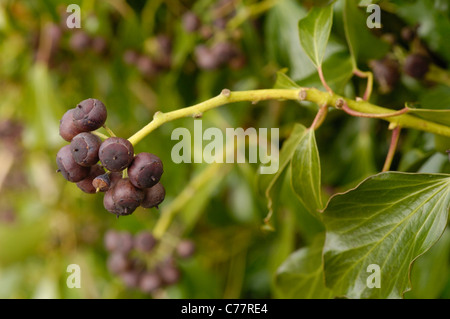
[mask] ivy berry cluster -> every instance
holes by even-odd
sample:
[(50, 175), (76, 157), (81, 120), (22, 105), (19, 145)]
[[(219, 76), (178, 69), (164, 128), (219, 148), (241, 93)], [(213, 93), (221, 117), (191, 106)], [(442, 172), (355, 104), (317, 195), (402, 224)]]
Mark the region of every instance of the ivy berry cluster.
[(177, 245), (173, 254), (165, 255), (164, 258), (157, 258), (157, 248), (160, 243), (149, 231), (143, 231), (134, 235), (129, 232), (124, 231), (120, 232), (114, 230), (110, 230), (105, 233), (104, 240), (105, 249), (110, 253), (107, 262), (107, 267), (110, 273), (119, 277), (127, 288), (136, 288), (144, 293), (151, 294), (160, 288), (166, 287), (177, 283), (181, 277), (181, 273), (176, 262), (177, 258), (185, 259), (191, 257), (195, 251), (195, 244), (189, 240), (181, 240)]
[(105, 105), (97, 99), (86, 99), (78, 104), (75, 108), (68, 110), (63, 116), (60, 122), (59, 132), (62, 138), (71, 143), (62, 147), (57, 154), (56, 159), (58, 170), (67, 181), (75, 183), (83, 192), (90, 193), (105, 192), (103, 203), (106, 209), (117, 216), (130, 215), (140, 206), (147, 208), (157, 207), (165, 198), (165, 190), (160, 181), (163, 171), (163, 165), (158, 156), (145, 152), (135, 155), (133, 145), (126, 139), (114, 136), (107, 138), (103, 141), (92, 132), (104, 126), (107, 116), (107, 111)]

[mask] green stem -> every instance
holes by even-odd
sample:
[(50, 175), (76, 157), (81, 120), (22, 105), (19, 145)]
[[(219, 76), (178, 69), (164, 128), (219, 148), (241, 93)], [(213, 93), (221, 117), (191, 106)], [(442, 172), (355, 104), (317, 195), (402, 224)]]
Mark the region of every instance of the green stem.
[(99, 137), (104, 140), (108, 138), (108, 136), (106, 136), (106, 135), (96, 131), (95, 131), (91, 132), (91, 133)]
[(341, 103), (343, 99), (351, 110), (362, 113), (375, 115), (380, 114), (387, 117), (382, 117), (382, 119), (405, 128), (411, 128), (450, 137), (450, 127), (422, 119), (412, 115), (406, 114), (401, 114), (396, 116), (392, 116), (396, 111), (375, 105), (363, 100), (356, 101), (344, 98), (338, 95), (320, 91), (314, 88), (301, 88), (297, 89), (269, 89), (242, 91), (231, 92), (225, 88), (220, 95), (192, 106), (165, 113), (160, 112), (156, 112), (152, 121), (145, 126), (128, 139), (134, 146), (154, 130), (165, 123), (178, 119), (186, 117), (198, 117), (204, 112), (226, 104), (245, 101), (256, 102), (266, 100), (301, 100), (313, 102), (319, 105), (325, 104), (335, 107)]
[(372, 92), (373, 86), (373, 73), (369, 71), (365, 72), (358, 69), (355, 69), (353, 72), (355, 75), (361, 78), (367, 78), (367, 79), (366, 89), (362, 99), (368, 101), (370, 98)]
[(165, 207), (153, 230), (154, 237), (160, 239), (169, 227), (173, 219), (178, 212), (183, 210), (189, 201), (191, 201), (193, 194), (212, 178), (219, 178), (219, 176), (223, 176), (224, 171), (225, 173), (230, 168), (220, 163), (212, 163), (206, 168), (190, 182), (188, 186), (184, 188), (182, 192), (170, 203)]

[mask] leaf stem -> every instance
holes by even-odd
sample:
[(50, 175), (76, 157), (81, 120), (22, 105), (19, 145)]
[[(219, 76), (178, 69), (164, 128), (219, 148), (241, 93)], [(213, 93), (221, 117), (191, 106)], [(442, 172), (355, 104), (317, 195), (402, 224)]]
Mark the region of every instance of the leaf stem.
[(391, 166), (392, 161), (397, 147), (400, 134), (401, 128), (402, 127), (398, 126), (393, 129), (392, 134), (390, 145), (386, 159), (383, 167), (382, 172), (385, 172), (389, 170)]
[(353, 72), (355, 75), (361, 78), (367, 78), (367, 83), (365, 92), (363, 96), (363, 100), (368, 101), (370, 98), (373, 88), (373, 73), (369, 71), (365, 72), (358, 69), (355, 69)]
[(321, 105), (318, 112), (315, 117), (311, 126), (314, 130), (317, 130), (321, 125), (324, 121), (327, 115), (328, 111), (328, 106), (325, 102), (325, 104)]
[(373, 118), (387, 118), (401, 115), (406, 113), (410, 110), (408, 108), (404, 108), (398, 111), (389, 113), (379, 114), (374, 114), (364, 113), (356, 111), (353, 110), (348, 107), (347, 103), (343, 102), (342, 109), (344, 111), (348, 114), (354, 116), (358, 117)]
[(318, 74), (322, 84), (327, 91), (331, 94), (334, 94), (333, 91), (328, 85), (324, 77), (323, 71), (321, 66), (320, 66), (317, 68)]
[(192, 180), (187, 187), (185, 187), (181, 193), (171, 202), (165, 207), (153, 230), (154, 237), (158, 239), (165, 234), (177, 212), (181, 211), (192, 198), (193, 194), (212, 178), (217, 178), (223, 176), (224, 172), (228, 171), (227, 166), (220, 163), (214, 163), (209, 165)]

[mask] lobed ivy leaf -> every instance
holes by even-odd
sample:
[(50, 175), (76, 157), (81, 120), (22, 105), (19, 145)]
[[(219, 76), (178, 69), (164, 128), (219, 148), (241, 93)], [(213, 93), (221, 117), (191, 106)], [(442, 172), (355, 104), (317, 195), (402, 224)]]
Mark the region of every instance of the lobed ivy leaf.
[(291, 160), (294, 154), (295, 149), (305, 133), (306, 127), (300, 124), (294, 124), (292, 132), (288, 139), (284, 142), (280, 152), (279, 160), (280, 162), (278, 171), (274, 174), (258, 174), (258, 181), (259, 187), (262, 192), (266, 197), (268, 201), (268, 206), (269, 214), (272, 214), (277, 203), (282, 184), (284, 174), (287, 166)]
[(300, 41), (300, 43), (304, 51), (308, 56), (316, 67), (317, 68), (321, 67), (327, 44), (330, 35), (333, 18), (333, 5), (329, 5), (325, 7), (315, 7), (309, 12), (307, 16), (302, 19), (298, 22), (298, 26)]
[[(447, 228), (443, 235), (435, 245), (415, 262), (412, 268), (411, 275), (412, 289), (405, 294), (405, 298), (410, 299), (438, 299), (444, 289), (449, 277), (448, 269), (450, 265), (450, 230)], [(429, 270), (433, 268), (433, 272)]]
[(291, 184), (294, 192), (305, 207), (313, 215), (317, 216), (319, 210), (323, 208), (321, 193), (321, 172), (320, 167), (319, 154), (315, 138), (315, 134), (313, 129), (308, 129), (300, 140), (295, 149), (291, 163)]
[(361, 11), (358, 7), (359, 0), (345, 0), (343, 12), (344, 28), (347, 41), (354, 68), (356, 69), (358, 60), (366, 61), (370, 59), (378, 59), (383, 57), (389, 50), (389, 45), (373, 35), (368, 27), (367, 28), (366, 21), (367, 17)]
[[(344, 94), (344, 90), (346, 85), (353, 76), (353, 66), (351, 58), (348, 56), (348, 52), (338, 51), (326, 58), (323, 64), (323, 72), (328, 84), (334, 92)], [(300, 86), (305, 86), (314, 87), (318, 88), (323, 86), (317, 73), (314, 73), (308, 77), (299, 81)]]
[(298, 33), (297, 26), (299, 18), (306, 16), (306, 11), (296, 0), (284, 0), (277, 3), (268, 13), (265, 23), (266, 45), (270, 59), (275, 62), (280, 66), (289, 68), (292, 78), (299, 79), (303, 78), (315, 72), (314, 66), (309, 63), (309, 58), (302, 49), (298, 37)]
[[(439, 239), (446, 227), (450, 205), (450, 176), (443, 174), (417, 174), (394, 172), (386, 172), (368, 178), (355, 188), (345, 193), (336, 195), (330, 199), (322, 218), (326, 228), (326, 238), (323, 254), (326, 285), (339, 295), (344, 295), (351, 298), (399, 298), (411, 288), (409, 276), (411, 266), (414, 260), (425, 252)], [(368, 272), (368, 267), (375, 264), (380, 267), (381, 288), (369, 288), (367, 283), (372, 272)]]
[(296, 89), (301, 87), (285, 74), (286, 69), (282, 70), (278, 71), (276, 75), (276, 80), (274, 86), (274, 88), (279, 89)]
[(409, 108), (409, 109), (408, 113), (411, 114), (415, 115), (426, 120), (441, 124), (448, 126), (450, 126), (450, 109), (443, 110), (433, 109), (427, 109)]
[(325, 237), (323, 233), (316, 236), (311, 246), (302, 248), (291, 254), (279, 268), (276, 274), (275, 281), (275, 288), (278, 293), (280, 298), (311, 299), (328, 299), (333, 297), (332, 291), (325, 287), (322, 259), (322, 250)]

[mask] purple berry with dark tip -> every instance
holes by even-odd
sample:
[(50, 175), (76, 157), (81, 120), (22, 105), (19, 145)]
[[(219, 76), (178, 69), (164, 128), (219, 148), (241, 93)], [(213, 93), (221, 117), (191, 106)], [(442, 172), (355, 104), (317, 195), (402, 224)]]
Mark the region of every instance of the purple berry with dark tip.
[(70, 145), (65, 145), (67, 146), (62, 147), (57, 154), (56, 161), (58, 167), (58, 171), (62, 174), (65, 179), (71, 182), (79, 182), (88, 176), (91, 168), (81, 166), (75, 162), (71, 153), (70, 149)]
[(150, 252), (156, 244), (157, 242), (155, 238), (150, 232), (145, 231), (138, 233), (134, 238), (134, 246), (136, 250), (143, 252)]
[(127, 140), (122, 138), (116, 137), (112, 137), (105, 140), (101, 145), (99, 151), (99, 158), (104, 167), (110, 171), (115, 172), (121, 171), (129, 166), (133, 160), (134, 156), (134, 149), (132, 144)]
[(74, 159), (79, 165), (84, 166), (92, 166), (100, 160), (98, 155), (100, 146), (102, 142), (99, 137), (91, 133), (83, 132), (74, 137), (71, 142), (70, 146), (72, 155)]
[(155, 291), (157, 289), (161, 287), (162, 283), (161, 279), (160, 278), (157, 273), (151, 272), (147, 272), (142, 275), (140, 279), (139, 286), (142, 292), (147, 293), (151, 293)]
[(195, 245), (193, 241), (189, 240), (183, 240), (177, 245), (176, 249), (177, 255), (181, 258), (188, 258), (192, 256), (194, 254), (195, 250)]
[(165, 190), (162, 184), (160, 183), (157, 184), (150, 188), (144, 189), (144, 198), (141, 204), (142, 208), (151, 208), (156, 207), (164, 201), (165, 195)]
[(59, 132), (60, 136), (65, 140), (69, 142), (77, 135), (83, 131), (75, 125), (74, 119), (73, 116), (75, 109), (70, 109), (65, 113), (60, 121)]
[(93, 185), (93, 181), (96, 177), (105, 173), (104, 169), (98, 164), (91, 167), (90, 170), (89, 174), (86, 178), (81, 181), (76, 183), (76, 184), (82, 191), (86, 193), (93, 194), (97, 192), (96, 188)]
[(163, 173), (163, 166), (162, 162), (159, 157), (153, 154), (144, 152), (136, 155), (128, 169), (128, 175), (132, 184), (137, 187), (142, 189), (152, 187), (158, 183)]
[(423, 79), (428, 71), (429, 70), (430, 60), (426, 56), (418, 54), (410, 54), (405, 60), (404, 65), (404, 69), (405, 73), (414, 78), (419, 79)]
[(107, 116), (107, 111), (105, 106), (100, 100), (90, 98), (82, 101), (77, 105), (73, 114), (74, 122), (79, 129), (83, 131), (93, 131), (103, 126), (106, 120)]
[(118, 274), (128, 270), (131, 264), (129, 259), (128, 259), (126, 255), (119, 253), (116, 252), (109, 256), (109, 257), (107, 261), (107, 267), (110, 272), (114, 274)]

